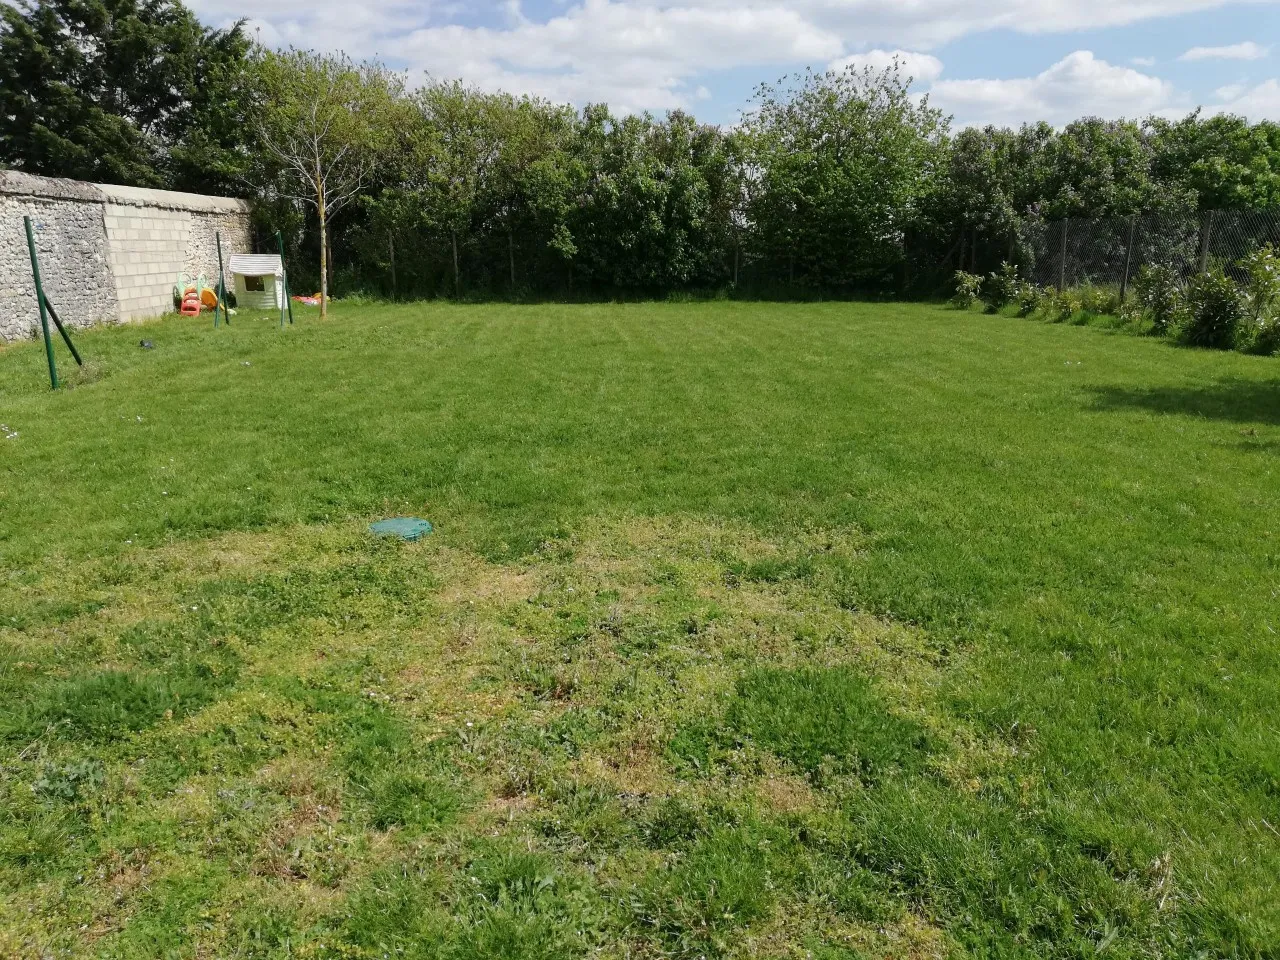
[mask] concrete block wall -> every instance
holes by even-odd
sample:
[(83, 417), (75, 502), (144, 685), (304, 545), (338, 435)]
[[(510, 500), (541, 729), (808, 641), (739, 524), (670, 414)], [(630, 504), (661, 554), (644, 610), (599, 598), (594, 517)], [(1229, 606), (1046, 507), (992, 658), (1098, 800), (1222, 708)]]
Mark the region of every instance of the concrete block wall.
[(119, 319), (125, 321), (152, 316), (173, 309), (173, 289), (180, 273), (185, 272), (187, 243), (190, 230), (190, 214), (184, 211), (122, 206), (108, 203), (104, 210), (104, 222), (117, 290)]
[(180, 274), (202, 275), (215, 284), (218, 270), (215, 233), (222, 231), (224, 257), (252, 251), (248, 204), (242, 200), (42, 178), (11, 171), (0, 171), (0, 341), (33, 336), (38, 328), (38, 314), (22, 220), (23, 214), (32, 216), (46, 292), (66, 325), (82, 327), (104, 322), (124, 322), (174, 311), (172, 292)]

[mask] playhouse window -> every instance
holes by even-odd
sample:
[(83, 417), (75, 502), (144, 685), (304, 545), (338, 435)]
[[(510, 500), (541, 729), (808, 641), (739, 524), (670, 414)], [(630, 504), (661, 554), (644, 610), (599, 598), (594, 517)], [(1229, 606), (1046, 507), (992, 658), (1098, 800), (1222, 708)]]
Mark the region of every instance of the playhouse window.
[(244, 276), (245, 288), (247, 292), (265, 292), (264, 278), (261, 276)]

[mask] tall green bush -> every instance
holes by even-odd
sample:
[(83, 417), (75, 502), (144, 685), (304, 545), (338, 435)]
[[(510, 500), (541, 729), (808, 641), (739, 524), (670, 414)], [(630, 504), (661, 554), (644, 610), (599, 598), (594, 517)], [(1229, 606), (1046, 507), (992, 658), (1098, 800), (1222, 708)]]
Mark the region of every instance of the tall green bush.
[(1005, 261), (998, 271), (991, 273), (986, 279), (982, 287), (983, 298), (987, 305), (989, 312), (996, 313), (1013, 301), (1018, 292), (1019, 282), (1016, 266)]
[(1241, 293), (1235, 282), (1216, 266), (1210, 270), (1196, 276), (1188, 283), (1184, 296), (1183, 314), (1177, 331), (1180, 340), (1189, 345), (1218, 349), (1231, 349), (1236, 346), (1244, 314), (1244, 306)]
[(1280, 254), (1268, 243), (1242, 259), (1240, 265), (1247, 277), (1244, 293), (1246, 320), (1242, 337), (1243, 345), (1252, 353), (1271, 354), (1280, 350)]
[(977, 275), (967, 273), (963, 271), (956, 271), (953, 280), (955, 291), (950, 301), (952, 305), (961, 310), (970, 310), (979, 300), (982, 292), (983, 278)]
[(1182, 284), (1175, 270), (1166, 265), (1145, 265), (1139, 271), (1132, 286), (1132, 300), (1136, 314), (1150, 320), (1153, 334), (1161, 336), (1169, 334), (1176, 325), (1181, 304)]

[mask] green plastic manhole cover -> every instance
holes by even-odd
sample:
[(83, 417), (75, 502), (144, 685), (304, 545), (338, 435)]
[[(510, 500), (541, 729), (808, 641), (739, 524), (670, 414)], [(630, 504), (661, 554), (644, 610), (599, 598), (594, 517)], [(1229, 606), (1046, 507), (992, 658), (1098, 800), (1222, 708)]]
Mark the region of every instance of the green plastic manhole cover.
[(412, 517), (395, 517), (372, 523), (369, 528), (372, 533), (381, 536), (394, 536), (406, 541), (416, 541), (433, 532), (433, 526), (429, 521)]

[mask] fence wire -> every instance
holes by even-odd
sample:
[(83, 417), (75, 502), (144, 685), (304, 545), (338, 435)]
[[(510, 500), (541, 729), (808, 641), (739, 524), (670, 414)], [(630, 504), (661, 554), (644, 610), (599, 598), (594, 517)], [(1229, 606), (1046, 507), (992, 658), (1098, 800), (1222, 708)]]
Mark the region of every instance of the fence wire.
[(1267, 243), (1280, 249), (1280, 210), (1150, 213), (1129, 218), (1101, 219), (1071, 219), (1049, 222), (1037, 219), (1024, 220), (1020, 230), (1018, 258), (1021, 275), (1039, 285), (1062, 288), (1086, 285), (1126, 287), (1144, 265), (1161, 265), (1173, 268), (1185, 279), (1217, 263), (1229, 269), (1237, 261)]

